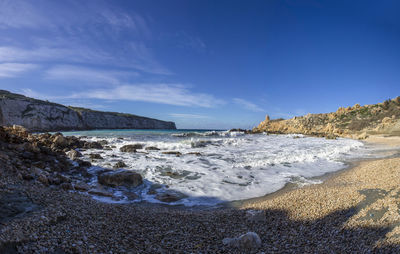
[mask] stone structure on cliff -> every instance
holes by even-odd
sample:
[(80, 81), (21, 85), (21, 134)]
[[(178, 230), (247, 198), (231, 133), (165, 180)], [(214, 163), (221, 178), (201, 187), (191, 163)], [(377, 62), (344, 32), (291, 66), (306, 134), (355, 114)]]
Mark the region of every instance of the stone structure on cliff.
[(26, 97), (22, 95), (11, 93), (0, 89), (0, 125), (6, 126), (13, 125), (21, 125), (31, 131), (50, 131), (73, 130), (108, 129), (176, 129), (175, 123), (128, 114), (96, 111), (82, 108), (68, 107), (58, 104)]
[(308, 114), (304, 116), (296, 117), (289, 119), (281, 119), (271, 120), (267, 114), (266, 119), (253, 129), (253, 132), (263, 132), (289, 134), (293, 133), (311, 135), (324, 136), (333, 138), (337, 136), (356, 138), (365, 138), (370, 134), (400, 135), (400, 96), (393, 100), (388, 100), (383, 103), (361, 106), (357, 104), (352, 107), (340, 108), (335, 112), (323, 114)]

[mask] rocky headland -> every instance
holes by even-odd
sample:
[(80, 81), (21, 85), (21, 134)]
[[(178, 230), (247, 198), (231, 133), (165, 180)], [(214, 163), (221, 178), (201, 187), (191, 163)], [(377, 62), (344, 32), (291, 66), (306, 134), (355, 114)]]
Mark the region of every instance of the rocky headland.
[(388, 135), (400, 135), (400, 96), (393, 100), (386, 100), (385, 102), (371, 105), (360, 106), (359, 104), (345, 108), (341, 107), (335, 112), (323, 114), (308, 114), (304, 116), (296, 117), (289, 119), (272, 119), (267, 115), (265, 120), (252, 130), (255, 132), (264, 132), (280, 134), (302, 134), (320, 136), (330, 138), (334, 138), (338, 136), (352, 138), (364, 139), (369, 135), (383, 134)]
[(0, 125), (5, 126), (19, 125), (24, 127), (31, 131), (39, 132), (54, 131), (77, 130), (106, 129), (176, 129), (175, 123), (130, 114), (96, 111), (84, 108), (68, 107), (58, 104), (50, 102), (31, 98), (21, 95), (8, 92), (0, 89)]

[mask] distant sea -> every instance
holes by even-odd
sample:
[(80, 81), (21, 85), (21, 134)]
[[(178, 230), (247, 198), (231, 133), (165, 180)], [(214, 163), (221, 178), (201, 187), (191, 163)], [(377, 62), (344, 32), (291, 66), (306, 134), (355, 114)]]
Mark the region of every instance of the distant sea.
[[(66, 132), (62, 134), (80, 136), (87, 140), (94, 141), (106, 140), (110, 150), (91, 150), (81, 151), (85, 155), (98, 152), (105, 159), (92, 162), (94, 170), (101, 168), (109, 168), (117, 162), (122, 160), (126, 165), (126, 169), (139, 172), (145, 180), (145, 185), (133, 190), (140, 198), (133, 202), (142, 201), (161, 203), (148, 191), (157, 185), (157, 192), (175, 191), (184, 194), (185, 198), (173, 203), (174, 205), (181, 204), (188, 206), (203, 205), (214, 205), (229, 201), (248, 199), (265, 195), (281, 189), (285, 184), (290, 182), (301, 186), (321, 182), (314, 177), (345, 168), (348, 160), (371, 156), (374, 152), (361, 142), (354, 140), (341, 138), (334, 140), (296, 135), (245, 134), (241, 132), (231, 132), (219, 130), (95, 130), (91, 131)], [(144, 149), (139, 149), (137, 153), (124, 153), (119, 150), (123, 145), (142, 143)], [(102, 199), (107, 202), (128, 202), (124, 197), (121, 191), (115, 190), (115, 195), (121, 195), (119, 201)], [(167, 151), (180, 152), (180, 156), (162, 153)], [(161, 150), (144, 150), (151, 146)]]

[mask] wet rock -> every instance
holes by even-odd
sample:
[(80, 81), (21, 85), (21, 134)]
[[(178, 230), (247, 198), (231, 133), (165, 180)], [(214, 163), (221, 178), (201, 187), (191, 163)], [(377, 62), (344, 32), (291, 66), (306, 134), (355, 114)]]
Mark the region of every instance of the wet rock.
[(143, 145), (141, 144), (132, 144), (130, 145), (125, 145), (120, 148), (120, 151), (123, 152), (127, 152), (131, 153), (136, 152), (137, 149), (142, 149), (143, 147)]
[(92, 159), (98, 160), (96, 159), (103, 159), (103, 158), (100, 154), (96, 153), (93, 153), (88, 156)]
[(188, 155), (192, 155), (199, 156), (203, 155), (199, 152), (190, 152), (188, 153), (186, 154)]
[(148, 146), (150, 147), (146, 147), (145, 150), (150, 151), (151, 150), (156, 151), (161, 150), (159, 148), (152, 146)]
[(70, 150), (70, 151), (66, 153), (69, 159), (70, 158), (72, 160), (76, 160), (77, 158), (82, 157), (82, 154), (78, 151), (74, 150)]
[(178, 157), (182, 155), (180, 152), (176, 151), (165, 151), (167, 152), (162, 152), (162, 154), (171, 155), (176, 155)]
[(108, 144), (108, 141), (106, 140), (101, 140), (97, 143), (99, 143), (104, 146)]
[(178, 201), (186, 197), (184, 194), (174, 191), (167, 191), (165, 192), (164, 192), (156, 194), (155, 199), (156, 199), (163, 202), (169, 203)]
[(121, 169), (121, 170), (114, 171), (102, 173), (98, 175), (98, 182), (101, 184), (113, 187), (120, 186), (132, 187), (136, 187), (142, 184), (143, 183), (142, 176), (139, 174), (132, 171), (125, 170)]
[(87, 142), (84, 144), (84, 148), (89, 149), (103, 149), (103, 146), (98, 142)]
[(261, 246), (261, 240), (257, 233), (251, 232), (249, 232), (236, 238), (227, 238), (223, 239), (223, 244), (229, 246), (229, 247), (238, 248), (244, 251), (249, 250), (255, 250), (260, 248)]
[(132, 192), (125, 192), (123, 193), (126, 198), (130, 201), (138, 199), (139, 197), (138, 195)]
[(113, 197), (113, 194), (109, 192), (106, 191), (106, 190), (98, 188), (94, 189), (91, 189), (87, 192), (90, 194), (99, 196), (108, 197)]
[(77, 161), (79, 165), (79, 167), (86, 168), (91, 167), (91, 163), (87, 161), (81, 160), (77, 160)]
[(127, 167), (127, 166), (123, 161), (119, 161), (112, 167), (115, 169), (117, 169)]
[(147, 194), (152, 195), (158, 194), (157, 193), (157, 189), (159, 189), (163, 187), (161, 184), (152, 184), (149, 189), (147, 193)]

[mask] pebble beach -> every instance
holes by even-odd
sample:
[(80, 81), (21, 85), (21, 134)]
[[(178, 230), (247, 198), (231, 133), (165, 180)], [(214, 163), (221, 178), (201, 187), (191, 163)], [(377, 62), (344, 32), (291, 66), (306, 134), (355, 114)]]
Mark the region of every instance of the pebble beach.
[[(256, 201), (244, 202), (239, 206), (203, 210), (148, 204), (108, 204), (93, 200), (90, 196), (68, 191), (61, 188), (37, 184), (33, 181), (22, 182), (11, 174), (4, 173), (0, 185), (4, 197), (8, 194), (20, 203), (31, 203), (32, 209), (10, 219), (1, 221), (0, 230), (1, 249), (3, 253), (371, 253), (395, 253), (400, 251), (400, 216), (399, 212), (400, 196), (400, 159), (393, 155), (391, 158), (368, 160), (359, 162), (354, 166), (333, 175), (321, 184), (315, 184), (270, 195)], [(249, 232), (255, 232), (259, 237), (262, 244), (255, 246), (228, 245), (226, 239), (238, 237)], [(400, 145), (400, 138), (373, 137), (369, 140), (383, 143), (394, 148)]]

